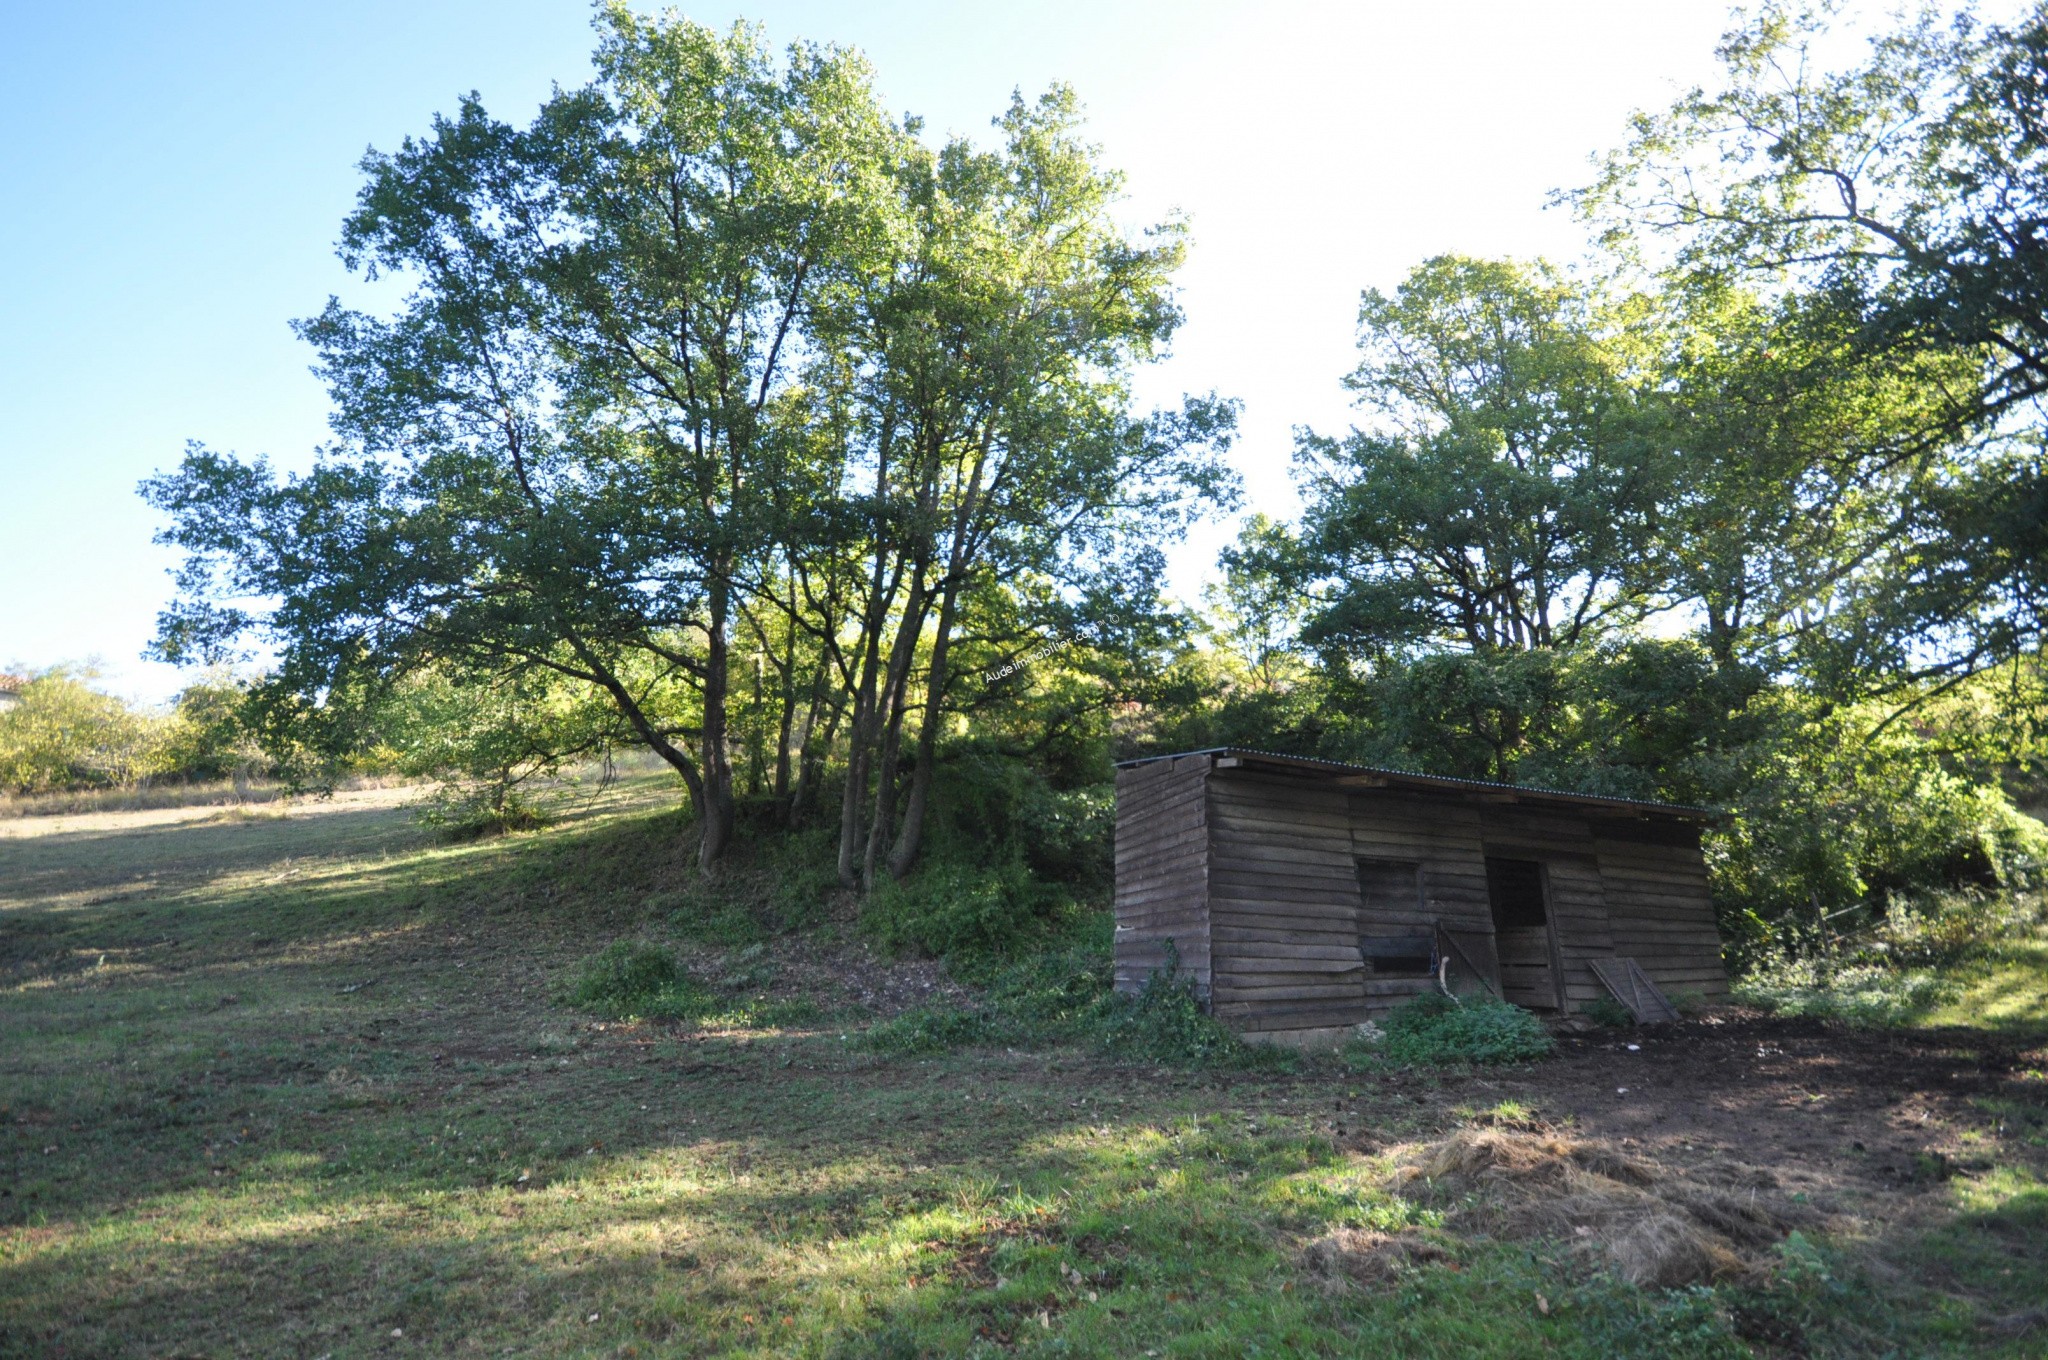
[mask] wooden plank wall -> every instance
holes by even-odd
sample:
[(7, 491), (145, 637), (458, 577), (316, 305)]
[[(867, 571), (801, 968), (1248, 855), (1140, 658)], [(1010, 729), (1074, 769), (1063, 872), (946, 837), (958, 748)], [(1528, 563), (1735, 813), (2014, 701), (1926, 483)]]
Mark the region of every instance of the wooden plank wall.
[(1562, 963), (1565, 1009), (1575, 1010), (1606, 993), (1587, 960), (1615, 955), (1602, 874), (1589, 818), (1564, 810), (1491, 805), (1481, 805), (1481, 824), (1486, 854), (1534, 860), (1545, 865), (1547, 907), (1557, 960)]
[(1214, 975), (1213, 1012), (1239, 1032), (1315, 1029), (1354, 1024), (1366, 1017), (1366, 974), (1359, 948), (1359, 897), (1348, 802), (1345, 793), (1327, 783), (1239, 770), (1219, 770), (1209, 778), (1210, 868), (1209, 903)]
[[(1381, 914), (1362, 924), (1372, 930), (1433, 929), (1437, 924), (1492, 935), (1478, 810), (1463, 800), (1391, 790), (1359, 790), (1348, 796), (1354, 857), (1421, 862), (1423, 907), (1417, 912)], [(1430, 978), (1366, 978), (1368, 1016), (1390, 1010), (1412, 996), (1435, 988)]]
[[(1434, 986), (1429, 978), (1373, 977), (1359, 953), (1360, 933), (1397, 934), (1447, 927), (1493, 935), (1484, 868), (1488, 854), (1537, 860), (1544, 865), (1550, 921), (1566, 1007), (1575, 1010), (1605, 994), (1588, 961), (1631, 956), (1666, 992), (1725, 997), (1727, 989), (1696, 827), (1475, 801), (1460, 795), (1386, 789), (1346, 789), (1332, 783), (1248, 769), (1216, 769), (1206, 754), (1150, 763), (1118, 772), (1115, 977), (1119, 990), (1134, 990), (1167, 961), (1167, 940), (1177, 948), (1181, 967), (1219, 1018), (1242, 1033), (1318, 1029), (1356, 1024)], [(1359, 858), (1420, 863), (1422, 903), (1365, 915), (1354, 867)]]
[(1211, 758), (1204, 755), (1156, 761), (1119, 770), (1116, 779), (1114, 976), (1117, 989), (1131, 992), (1142, 987), (1150, 974), (1166, 967), (1172, 940), (1183, 975), (1191, 979), (1199, 996), (1209, 997), (1212, 983), (1208, 905), (1208, 861), (1205, 788)]
[(1725, 998), (1728, 986), (1704, 863), (1699, 849), (1697, 828), (1686, 824), (1604, 821), (1595, 824), (1595, 844), (1605, 886), (1615, 954), (1635, 958), (1642, 970), (1669, 995), (1693, 993), (1709, 999)]

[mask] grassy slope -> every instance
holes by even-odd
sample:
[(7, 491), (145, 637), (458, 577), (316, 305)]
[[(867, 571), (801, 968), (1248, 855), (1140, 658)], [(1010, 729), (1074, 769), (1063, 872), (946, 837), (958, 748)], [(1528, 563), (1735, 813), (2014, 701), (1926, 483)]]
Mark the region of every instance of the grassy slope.
[[(814, 1032), (598, 1024), (565, 1012), (548, 997), (572, 962), (644, 922), (643, 900), (681, 861), (664, 788), (630, 781), (554, 832), (462, 847), (427, 842), (384, 793), (290, 816), (161, 812), (0, 828), (0, 1354), (456, 1354), (904, 1356), (1009, 1349), (1068, 1354), (1741, 1355), (1720, 1296), (1646, 1294), (1567, 1271), (1528, 1247), (1465, 1241), (1456, 1261), (1381, 1292), (1323, 1292), (1296, 1268), (1298, 1243), (1337, 1224), (1393, 1227), (1428, 1215), (1379, 1187), (1374, 1160), (1341, 1150), (1343, 1126), (1387, 1140), (1442, 1131), (1473, 1091), (1408, 1080), (1352, 1092), (1337, 1071), (1231, 1076), (1117, 1069), (1081, 1053), (984, 1051), (916, 1061), (862, 1056), (840, 1038), (864, 1018), (844, 1013)], [(1912, 1352), (2035, 1354), (2024, 1337), (1990, 1342), (1956, 1314), (1868, 1301), (1812, 1264), (1782, 1288), (1819, 1336), (1836, 1313), (1875, 1317)], [(2039, 1297), (2044, 1280), (1996, 1278), (2005, 1257), (1976, 1259), (1978, 1237), (1950, 1223), (1928, 1239), (1929, 1257), (2001, 1297)], [(1958, 1209), (1997, 1216), (2043, 1196), (2016, 1172), (1959, 1186)]]
[(1929, 1010), (1924, 1019), (1928, 1025), (1988, 1028), (2023, 1032), (2048, 1030), (2048, 938), (2039, 937), (2003, 948), (1997, 957), (1957, 979), (1957, 993)]

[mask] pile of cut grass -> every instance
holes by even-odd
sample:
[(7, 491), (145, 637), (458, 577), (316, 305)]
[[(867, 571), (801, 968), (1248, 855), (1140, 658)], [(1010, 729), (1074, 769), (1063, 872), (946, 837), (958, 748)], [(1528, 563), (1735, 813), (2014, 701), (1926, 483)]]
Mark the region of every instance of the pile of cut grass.
[[(613, 1020), (612, 1016), (740, 1003), (771, 989), (741, 942), (692, 969), (613, 940), (657, 944), (672, 925), (646, 902), (688, 867), (669, 786), (625, 786), (549, 830), (454, 847), (425, 836), (387, 799), (259, 824), (139, 814), (131, 825), (0, 840), (0, 1184), (0, 1353), (104, 1355), (457, 1353), (636, 1356), (1455, 1354), (1697, 1358), (1746, 1356), (1744, 1308), (1801, 1328), (1814, 1354), (2033, 1354), (2032, 1337), (1995, 1333), (2048, 1288), (2038, 1250), (2048, 1192), (2022, 1172), (2003, 1168), (1943, 1185), (1968, 1215), (1896, 1250), (1949, 1272), (1956, 1289), (1877, 1288), (1824, 1236), (1781, 1253), (1768, 1283), (1638, 1288), (1566, 1239), (1461, 1226), (1449, 1179), (1398, 1181), (1393, 1158), (1354, 1153), (1330, 1114), (1381, 1139), (1427, 1147), (1454, 1135), (1457, 1073), (1354, 1078), (1331, 1062), (1284, 1070), (1139, 1072), (1099, 1045), (1100, 952), (1013, 960), (980, 983), (988, 1010), (1066, 1037), (1017, 1053), (984, 1044), (891, 1058), (815, 1032)], [(1182, 1034), (1183, 999), (1163, 989), (1127, 1023)], [(1495, 1118), (1529, 1125), (1532, 1113), (1498, 1106)]]

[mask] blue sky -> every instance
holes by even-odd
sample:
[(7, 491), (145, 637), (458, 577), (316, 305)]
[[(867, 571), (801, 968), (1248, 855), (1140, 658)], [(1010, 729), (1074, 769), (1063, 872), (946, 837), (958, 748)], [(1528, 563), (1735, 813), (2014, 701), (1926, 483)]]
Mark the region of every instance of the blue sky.
[[(64, 5), (5, 0), (0, 41), (0, 616), (0, 669), (99, 659), (110, 689), (150, 701), (174, 692), (181, 674), (141, 659), (175, 558), (150, 542), (157, 518), (134, 494), (137, 480), (176, 461), (187, 439), (300, 466), (325, 435), (326, 400), (287, 324), (335, 293), (374, 304), (331, 251), (366, 147), (388, 148), (474, 88), (497, 116), (523, 122), (551, 87), (586, 79), (590, 12), (579, 0), (352, 0), (346, 4), (213, 3)], [(1127, 172), (1134, 223), (1180, 209), (1193, 221), (1193, 255), (1181, 281), (1188, 321), (1171, 358), (1144, 381), (1149, 401), (1212, 388), (1246, 403), (1239, 457), (1254, 507), (1287, 514), (1293, 426), (1342, 427), (1357, 295), (1439, 251), (1574, 257), (1583, 233), (1545, 194), (1586, 179), (1590, 155), (1619, 141), (1627, 114), (1709, 78), (1725, 6), (1693, 0), (1497, 0), (1487, 3), (1154, 3), (1149, 0), (955, 4), (838, 2), (684, 6), (701, 22), (759, 21), (776, 42), (801, 37), (862, 47), (891, 107), (925, 117), (929, 134), (981, 135), (1012, 92), (1063, 80), (1078, 88), (1109, 161)], [(1176, 554), (1176, 587), (1192, 599), (1229, 527), (1214, 527)]]

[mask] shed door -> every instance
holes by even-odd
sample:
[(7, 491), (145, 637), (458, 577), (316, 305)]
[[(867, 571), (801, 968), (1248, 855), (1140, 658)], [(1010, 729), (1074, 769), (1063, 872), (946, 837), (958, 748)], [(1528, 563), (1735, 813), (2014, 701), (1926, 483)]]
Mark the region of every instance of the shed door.
[(1490, 856), (1486, 858), (1488, 892), (1504, 999), (1520, 1006), (1549, 1009), (1561, 1006), (1543, 868), (1539, 861)]

